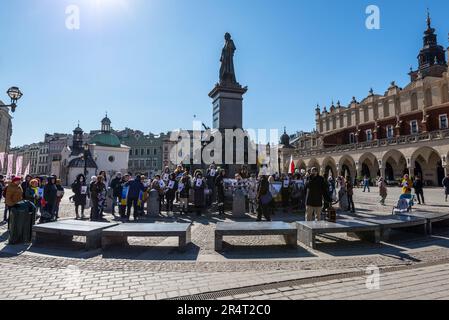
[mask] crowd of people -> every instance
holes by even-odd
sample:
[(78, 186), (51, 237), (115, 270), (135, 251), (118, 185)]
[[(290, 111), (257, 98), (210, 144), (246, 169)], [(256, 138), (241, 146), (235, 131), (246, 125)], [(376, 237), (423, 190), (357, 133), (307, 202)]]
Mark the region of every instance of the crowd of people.
[(57, 220), (59, 216), (59, 212), (60, 204), (65, 192), (60, 180), (56, 176), (42, 177), (37, 177), (35, 178), (28, 174), (23, 180), (21, 177), (12, 176), (9, 181), (5, 181), (4, 177), (0, 175), (0, 201), (3, 196), (5, 199), (5, 207), (4, 211), (3, 222), (7, 222), (12, 208), (22, 201), (25, 200), (31, 203), (38, 209), (40, 213), (39, 217), (41, 222), (48, 222)]
[[(294, 174), (257, 175), (249, 173), (245, 165), (232, 179), (228, 178), (224, 169), (211, 165), (206, 171), (196, 170), (193, 174), (187, 169), (180, 165), (173, 171), (166, 167), (162, 173), (151, 178), (140, 174), (133, 175), (117, 173), (111, 180), (103, 170), (99, 175), (91, 177), (89, 182), (83, 174), (78, 175), (71, 186), (74, 195), (69, 199), (75, 206), (76, 219), (89, 219), (93, 221), (103, 220), (107, 203), (111, 204), (114, 217), (129, 223), (133, 212), (133, 220), (137, 221), (146, 214), (151, 215), (160, 215), (163, 210), (172, 217), (176, 209), (180, 215), (195, 213), (200, 216), (207, 210), (214, 208), (220, 216), (224, 216), (227, 199), (234, 199), (234, 210), (256, 214), (258, 222), (264, 219), (269, 221), (279, 208), (286, 212), (297, 210), (305, 212), (307, 221), (320, 220), (323, 211), (337, 205), (343, 211), (355, 212), (354, 197), (354, 188), (359, 186), (349, 176), (327, 177), (320, 176), (317, 168), (302, 170)], [(12, 177), (8, 182), (0, 175), (0, 198), (5, 197), (4, 221), (6, 222), (11, 209), (22, 200), (27, 200), (34, 204), (38, 210), (41, 224), (59, 219), (59, 207), (65, 191), (57, 176), (41, 177), (34, 177), (27, 175), (24, 180), (20, 177)], [(400, 183), (403, 195), (411, 195), (413, 190), (419, 204), (425, 204), (424, 193), (424, 183), (419, 175), (412, 180), (406, 173)], [(379, 189), (380, 204), (385, 205), (388, 194), (388, 187), (384, 178), (378, 176), (376, 183)], [(445, 192), (446, 202), (449, 196), (449, 173), (442, 182)], [(370, 179), (366, 177), (362, 181), (363, 192), (370, 191)], [(240, 198), (240, 209), (235, 208)], [(87, 218), (85, 210), (89, 210)]]

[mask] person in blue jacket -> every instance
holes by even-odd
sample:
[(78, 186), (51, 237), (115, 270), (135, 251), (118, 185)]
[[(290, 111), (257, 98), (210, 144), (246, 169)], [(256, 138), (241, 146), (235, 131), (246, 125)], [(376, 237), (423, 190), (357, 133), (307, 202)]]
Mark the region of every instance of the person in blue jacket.
[(134, 211), (133, 213), (134, 221), (137, 221), (139, 216), (139, 205), (138, 205), (140, 193), (145, 191), (145, 187), (141, 180), (141, 176), (140, 175), (136, 175), (135, 179), (130, 181), (126, 184), (129, 187), (128, 192), (127, 205), (126, 220), (129, 221), (131, 212), (131, 208), (132, 206)]

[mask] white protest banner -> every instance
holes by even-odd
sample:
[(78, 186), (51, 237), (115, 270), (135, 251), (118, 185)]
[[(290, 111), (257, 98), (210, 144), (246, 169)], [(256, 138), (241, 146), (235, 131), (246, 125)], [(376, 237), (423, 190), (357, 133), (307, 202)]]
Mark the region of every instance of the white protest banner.
[(23, 156), (18, 156), (16, 159), (16, 168), (15, 175), (20, 177), (22, 174), (22, 168), (23, 160)]
[(11, 154), (9, 155), (8, 155), (7, 172), (7, 179), (10, 179), (13, 174), (13, 164), (14, 156), (15, 155)]
[(6, 155), (3, 151), (1, 154), (0, 152), (0, 172), (2, 172), (2, 169), (3, 171), (5, 160), (4, 162)]
[(30, 174), (30, 164), (29, 162), (25, 170), (24, 175), (25, 177)]

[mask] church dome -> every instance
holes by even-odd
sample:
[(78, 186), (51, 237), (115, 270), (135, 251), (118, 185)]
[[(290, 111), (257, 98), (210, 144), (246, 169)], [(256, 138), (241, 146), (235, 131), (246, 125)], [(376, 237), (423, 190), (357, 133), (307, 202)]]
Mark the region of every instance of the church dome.
[(290, 144), (290, 137), (287, 133), (285, 128), (284, 130), (284, 134), (281, 137), (281, 144), (285, 146), (289, 146)]
[(103, 132), (98, 134), (91, 138), (90, 143), (91, 144), (95, 144), (100, 146), (113, 147), (120, 147), (121, 143), (118, 137), (115, 135), (109, 132)]

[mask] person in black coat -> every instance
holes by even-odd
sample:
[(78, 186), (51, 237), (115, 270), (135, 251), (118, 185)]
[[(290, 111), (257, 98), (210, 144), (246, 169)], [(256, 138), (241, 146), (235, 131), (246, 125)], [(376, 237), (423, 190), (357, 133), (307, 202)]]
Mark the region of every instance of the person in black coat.
[(55, 176), (51, 176), (49, 177), (48, 178), (48, 183), (45, 185), (44, 190), (44, 196), (45, 206), (44, 211), (51, 215), (52, 219), (55, 217), (56, 208), (57, 194), (56, 178)]
[(424, 204), (425, 206), (425, 202), (423, 190), (424, 187), (423, 182), (420, 176), (418, 176), (415, 179), (414, 183), (413, 181), (413, 187), (417, 196), (417, 201), (418, 199), (419, 204)]
[(118, 204), (121, 202), (122, 190), (123, 190), (122, 185), (122, 175), (121, 173), (117, 173), (114, 179), (111, 180), (110, 187), (112, 190), (113, 201), (112, 204), (112, 213), (115, 217), (115, 206), (117, 205), (121, 206)]
[(25, 199), (25, 193), (28, 188), (29, 188), (30, 182), (31, 181), (33, 177), (31, 175), (27, 175), (25, 179), (26, 180), (22, 182), (21, 185), (23, 192), (23, 196)]
[(225, 170), (219, 170), (217, 177), (215, 180), (215, 187), (217, 199), (219, 215), (225, 215), (224, 207), (225, 199), (225, 188), (224, 184)]
[(178, 187), (178, 183), (176, 180), (176, 175), (173, 173), (171, 173), (167, 182), (166, 190), (165, 192), (166, 204), (166, 208), (167, 214), (171, 214), (173, 211), (173, 204)]
[(201, 216), (205, 203), (205, 191), (206, 183), (203, 177), (201, 170), (197, 170), (195, 173), (195, 177), (193, 181), (194, 197), (194, 203), (197, 214), (197, 216)]
[(323, 205), (323, 199), (328, 202), (332, 201), (329, 196), (328, 185), (326, 181), (323, 177), (318, 174), (317, 168), (312, 168), (310, 177), (309, 178), (305, 185), (306, 197), (306, 221), (314, 221), (315, 219), (319, 221), (321, 220), (321, 213)]
[(189, 199), (191, 184), (191, 180), (189, 175), (186, 171), (178, 184), (178, 188), (180, 200), (180, 211), (181, 215), (184, 214), (188, 214), (189, 208)]
[(87, 185), (85, 175), (81, 174), (77, 176), (75, 181), (71, 186), (74, 195), (73, 199), (75, 204), (76, 219), (80, 219), (79, 211), (79, 207), (81, 207), (81, 219), (85, 219), (85, 217), (84, 212), (87, 201), (88, 187)]

